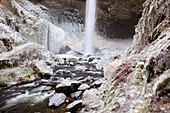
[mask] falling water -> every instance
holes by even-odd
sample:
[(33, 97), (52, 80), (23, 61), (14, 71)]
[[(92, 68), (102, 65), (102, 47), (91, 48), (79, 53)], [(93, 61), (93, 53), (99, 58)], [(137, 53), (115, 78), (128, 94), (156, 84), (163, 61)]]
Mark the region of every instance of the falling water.
[(87, 0), (86, 5), (86, 13), (85, 28), (85, 51), (84, 55), (93, 55), (95, 51), (94, 46), (94, 36), (95, 30), (96, 14), (96, 0)]

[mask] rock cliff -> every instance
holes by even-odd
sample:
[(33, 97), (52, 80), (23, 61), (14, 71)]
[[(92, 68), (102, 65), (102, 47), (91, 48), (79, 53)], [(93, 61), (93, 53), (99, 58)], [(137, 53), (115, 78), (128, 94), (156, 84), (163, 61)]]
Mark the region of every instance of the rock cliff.
[[(139, 113), (158, 112), (163, 112), (168, 113), (170, 104), (170, 61), (170, 18), (169, 0), (147, 0), (144, 4), (144, 9), (141, 17), (135, 29), (135, 32), (133, 44), (129, 50), (128, 56), (124, 58), (117, 56), (113, 59), (111, 59), (109, 64), (104, 67), (104, 80), (99, 90), (93, 88), (84, 92), (82, 98), (83, 109), (79, 112), (94, 112), (98, 113), (117, 112), (135, 112)], [(38, 4), (33, 4), (26, 0), (0, 0), (0, 89), (9, 86), (32, 81), (42, 78), (48, 78), (54, 74), (53, 65), (56, 61), (65, 63), (66, 58), (59, 59), (46, 49), (48, 49), (55, 53), (55, 50), (59, 50), (61, 46), (60, 44), (64, 45), (70, 42), (69, 37), (67, 37), (63, 30), (57, 27), (50, 22), (50, 18), (48, 16), (42, 9), (49, 10)], [(130, 19), (132, 16), (130, 12), (132, 11), (136, 14), (140, 13), (137, 7), (139, 1), (142, 5), (142, 0), (130, 2), (125, 2), (125, 0), (115, 1), (115, 3), (121, 4), (122, 8), (116, 6), (111, 0), (107, 0), (100, 4), (102, 1), (99, 2), (101, 9), (98, 9), (99, 13), (99, 18), (104, 14), (106, 14), (105, 22), (109, 22), (109, 19), (115, 21), (126, 19)], [(77, 2), (82, 3), (82, 1), (72, 0), (72, 2), (61, 1), (57, 0), (62, 3), (69, 3), (68, 6), (72, 5), (75, 7), (84, 8), (79, 5), (78, 6), (73, 3)], [(48, 42), (48, 38), (52, 39), (52, 42), (56, 41), (59, 44), (53, 45)], [(123, 11), (118, 14), (115, 10), (120, 8)], [(131, 9), (127, 11), (123, 4), (125, 4)], [(95, 64), (102, 65), (99, 62), (94, 60)], [(110, 13), (105, 13), (108, 9)], [(98, 20), (98, 24), (103, 23)], [(37, 0), (32, 1), (37, 3)], [(67, 14), (71, 14), (68, 11)], [(57, 32), (51, 32), (55, 30)], [(31, 42), (33, 42), (39, 43), (37, 44)]]
[(169, 20), (170, 14), (170, 9), (168, 7), (169, 3), (170, 5), (169, 1), (165, 0), (163, 0), (159, 1), (145, 2), (144, 7), (146, 8), (143, 11), (142, 18), (140, 19), (138, 24), (135, 29), (134, 42), (131, 48), (130, 53), (131, 54), (137, 53), (141, 52), (142, 49), (151, 44), (159, 37), (160, 37), (161, 33), (168, 29), (168, 28), (170, 24)]
[[(147, 0), (144, 4), (144, 8), (142, 16), (138, 23), (138, 24), (135, 30), (136, 32), (134, 36), (134, 41), (132, 46), (130, 50), (130, 54), (127, 58), (119, 60), (112, 62), (104, 68), (106, 82), (104, 82), (100, 89), (98, 93), (98, 101), (104, 101), (95, 108), (92, 106), (94, 102), (93, 102), (85, 108), (83, 112), (88, 109), (97, 109), (96, 113), (103, 112), (107, 113), (108, 112), (128, 112), (132, 113), (136, 112), (138, 113), (143, 112), (141, 113), (156, 112), (162, 112), (169, 113), (170, 97), (169, 91), (170, 79), (170, 35), (169, 6), (169, 0)], [(87, 99), (84, 100), (87, 101)]]
[[(134, 26), (137, 24), (138, 20), (141, 16), (142, 8), (143, 10), (142, 4), (143, 4), (145, 0), (137, 0), (139, 1), (131, 0), (108, 0), (102, 1), (104, 0), (98, 0), (97, 17), (97, 24), (96, 22), (97, 29), (100, 34), (110, 38), (132, 38), (134, 34)], [(58, 9), (54, 12), (59, 13), (59, 19), (62, 23), (62, 21), (66, 21), (78, 23), (83, 24), (84, 22), (86, 1), (84, 0), (40, 0), (42, 1), (36, 0), (30, 0), (33, 1), (35, 3), (49, 4), (46, 6), (51, 8), (51, 7), (54, 2), (59, 4), (54, 8)], [(52, 14), (52, 16), (56, 16), (58, 15)]]

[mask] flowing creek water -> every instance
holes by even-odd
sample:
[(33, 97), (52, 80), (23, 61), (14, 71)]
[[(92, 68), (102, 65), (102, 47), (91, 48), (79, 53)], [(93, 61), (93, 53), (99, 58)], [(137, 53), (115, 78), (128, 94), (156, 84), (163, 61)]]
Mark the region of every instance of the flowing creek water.
[[(68, 111), (66, 107), (71, 103), (77, 100), (80, 100), (84, 91), (93, 88), (98, 88), (101, 84), (103, 80), (103, 71), (96, 68), (96, 64), (102, 59), (99, 57), (72, 57), (74, 56), (69, 57), (66, 55), (57, 55), (61, 57), (60, 58), (53, 67), (53, 74), (50, 78), (42, 75), (42, 79), (33, 82), (12, 86), (6, 89), (0, 90), (0, 113), (40, 113), (64, 113)], [(65, 7), (53, 2), (48, 4), (44, 3), (43, 5), (48, 7), (52, 15), (51, 16), (56, 18), (53, 19), (55, 24), (63, 29), (68, 33), (72, 33), (78, 36), (83, 37), (84, 33), (82, 33), (84, 28), (83, 21), (80, 10), (73, 9), (75, 10), (65, 8), (69, 11), (61, 10)], [(95, 49), (93, 41), (95, 29), (96, 7), (96, 0), (88, 0), (87, 5), (86, 4), (88, 14), (86, 14), (86, 21), (85, 36), (87, 40), (85, 39), (86, 46), (85, 55), (94, 54), (94, 49)], [(97, 41), (98, 48), (104, 48), (102, 53), (102, 49), (100, 54), (104, 55), (111, 52), (108, 48), (115, 48), (117, 50), (123, 50), (131, 44), (131, 40), (124, 40), (124, 42), (121, 40), (109, 41), (101, 39)], [(49, 106), (49, 102), (51, 97), (57, 93), (64, 93), (66, 96), (66, 98), (62, 104), (58, 106)], [(89, 87), (82, 90), (78, 89), (84, 84), (88, 85)], [(77, 21), (72, 23), (68, 21), (70, 18)], [(60, 13), (53, 13), (58, 11)], [(68, 12), (71, 10), (73, 13)], [(70, 17), (69, 19), (65, 17)], [(66, 22), (62, 22), (62, 20), (65, 21)], [(101, 64), (102, 66), (105, 62)], [(73, 18), (76, 16), (76, 19)], [(104, 49), (105, 44), (106, 46)], [(71, 112), (77, 112), (76, 111)], [(48, 9), (43, 9), (46, 10)]]
[[(5, 113), (32, 113), (36, 112), (43, 113), (59, 113), (57, 112), (63, 113), (67, 111), (66, 106), (70, 103), (76, 100), (81, 99), (81, 95), (82, 94), (84, 90), (81, 90), (81, 93), (78, 97), (71, 96), (72, 93), (77, 92), (80, 85), (85, 84), (89, 85), (90, 87), (86, 89), (95, 88), (96, 88), (100, 86), (100, 81), (102, 81), (103, 73), (101, 70), (96, 69), (96, 63), (101, 59), (99, 58), (92, 58), (94, 57), (88, 58), (81, 58), (75, 57), (73, 58), (62, 56), (58, 62), (53, 66), (54, 70), (54, 75), (49, 78), (43, 79), (29, 83), (13, 86), (9, 88), (1, 90), (0, 93), (0, 112)], [(49, 98), (56, 93), (64, 93), (66, 96), (66, 101), (58, 107), (54, 106), (49, 107)], [(62, 87), (57, 89), (56, 86), (59, 85), (64, 86)], [(65, 85), (71, 82), (72, 82), (71, 86)]]

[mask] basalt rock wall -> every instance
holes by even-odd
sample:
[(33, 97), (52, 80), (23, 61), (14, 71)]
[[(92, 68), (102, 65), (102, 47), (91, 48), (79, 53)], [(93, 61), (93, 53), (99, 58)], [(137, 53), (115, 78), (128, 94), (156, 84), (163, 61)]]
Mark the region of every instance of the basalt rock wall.
[[(134, 27), (137, 23), (139, 19), (141, 16), (142, 8), (143, 10), (142, 4), (143, 4), (145, 0), (121, 0), (108, 0), (102, 1), (104, 0), (98, 0), (97, 19), (97, 23), (96, 25), (98, 30), (100, 34), (107, 36), (105, 37), (114, 38), (132, 38), (134, 34)], [(63, 13), (65, 17), (66, 16), (70, 17), (70, 15), (65, 15), (65, 12), (70, 12), (68, 13), (73, 13), (75, 14), (71, 16), (77, 15), (75, 11), (71, 10), (70, 9), (70, 8), (74, 9), (79, 10), (77, 13), (81, 12), (82, 13), (78, 16), (73, 17), (76, 19), (82, 18), (80, 19), (83, 21), (77, 21), (77, 22), (82, 24), (84, 23), (85, 7), (86, 0), (29, 0), (35, 3), (40, 3), (47, 2), (45, 3), (54, 2), (59, 4), (63, 7), (67, 7), (66, 8), (64, 13), (62, 12), (61, 16)], [(74, 21), (76, 20), (70, 19), (70, 21)]]

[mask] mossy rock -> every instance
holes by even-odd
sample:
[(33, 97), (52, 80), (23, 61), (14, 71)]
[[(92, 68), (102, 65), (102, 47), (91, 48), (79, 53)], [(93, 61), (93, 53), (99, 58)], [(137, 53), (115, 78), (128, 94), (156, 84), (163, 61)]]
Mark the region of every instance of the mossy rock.
[(23, 33), (20, 34), (28, 40), (32, 42), (38, 43), (39, 42), (37, 36), (35, 34), (31, 35), (21, 32)]
[(28, 70), (26, 70), (21, 67), (14, 67), (16, 68), (12, 68), (4, 69), (0, 70), (1, 75), (0, 76), (0, 82), (2, 86), (9, 86), (11, 85), (10, 82), (17, 84), (19, 84), (23, 82), (33, 81), (37, 79), (39, 79), (38, 75), (34, 74), (34, 71), (30, 69)]

